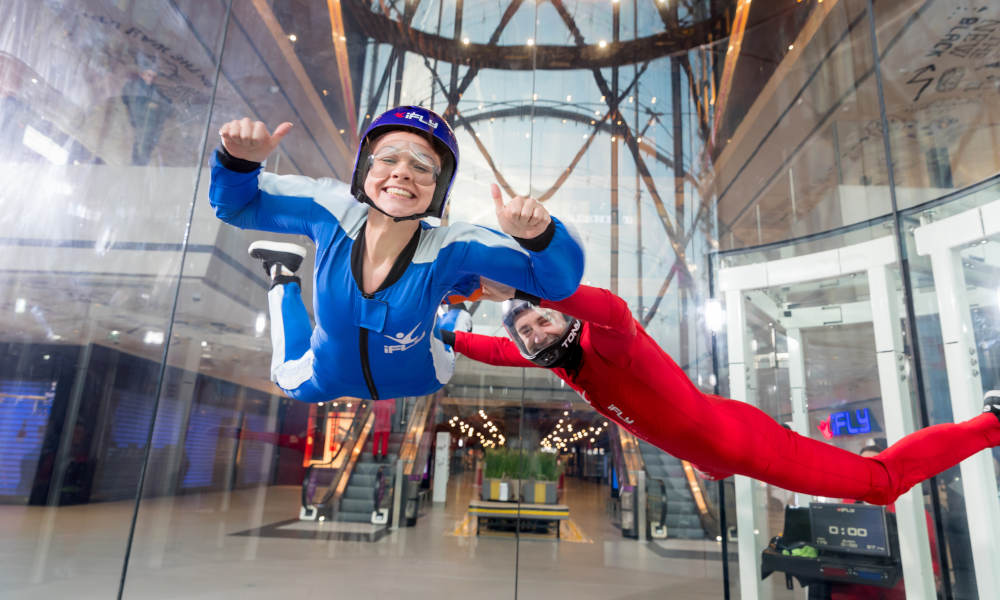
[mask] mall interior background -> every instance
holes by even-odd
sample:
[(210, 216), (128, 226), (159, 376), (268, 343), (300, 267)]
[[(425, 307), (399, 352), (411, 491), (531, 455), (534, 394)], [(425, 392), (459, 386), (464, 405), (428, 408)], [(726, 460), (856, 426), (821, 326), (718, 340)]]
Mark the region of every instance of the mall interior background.
[[(289, 533), (281, 528), (298, 521), (302, 479), (371, 407), (348, 397), (311, 407), (285, 399), (268, 380), (267, 282), (245, 249), (258, 236), (217, 222), (207, 202), (207, 161), (222, 123), (240, 117), (296, 124), (265, 170), (346, 179), (353, 166), (356, 139), (372, 116), (393, 105), (421, 103), (445, 115), (456, 129), (462, 156), (446, 219), (496, 226), (487, 186), (535, 196), (581, 234), (587, 252), (586, 283), (614, 290), (701, 389), (754, 403), (794, 430), (851, 450), (928, 425), (968, 418), (999, 381), (1000, 219), (994, 219), (1000, 174), (1000, 6), (982, 1), (741, 0), (364, 1), (12, 0), (0, 14), (0, 244), (0, 373), (0, 588), (14, 597), (271, 597), (289, 592), (449, 597), (794, 598), (779, 573), (759, 582), (759, 552), (780, 529), (783, 505), (810, 500), (746, 479), (708, 482), (675, 461), (665, 540), (642, 528), (660, 504), (637, 506), (632, 481), (651, 477), (657, 460), (545, 371), (494, 368), (459, 358), (453, 379), (437, 397), (397, 400), (395, 451), (408, 460), (398, 525), (366, 538), (314, 521)], [(988, 598), (1000, 595), (1000, 513), (993, 456), (984, 453), (917, 488), (898, 503), (907, 597)], [(478, 442), (458, 422), (489, 432), (494, 423), (508, 446), (527, 453), (568, 425), (599, 430), (560, 449), (573, 535), (559, 541), (522, 534), (475, 536), (464, 510), (476, 488)], [(446, 504), (431, 500), (433, 433), (453, 431)], [(496, 305), (474, 305), (474, 332), (501, 336)], [(696, 490), (706, 501), (682, 515)]]

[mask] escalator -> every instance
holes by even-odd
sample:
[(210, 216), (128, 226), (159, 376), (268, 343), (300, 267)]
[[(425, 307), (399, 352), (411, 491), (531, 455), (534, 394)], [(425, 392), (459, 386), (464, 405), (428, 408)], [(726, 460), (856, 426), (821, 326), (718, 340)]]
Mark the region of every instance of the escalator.
[(300, 520), (335, 520), (339, 511), (340, 503), (356, 464), (373, 425), (374, 417), (370, 402), (366, 402), (356, 411), (353, 420), (336, 453), (330, 460), (309, 466), (303, 479), (301, 499)]
[[(300, 519), (314, 521), (332, 521), (367, 523), (371, 522), (376, 505), (385, 510), (387, 525), (399, 520), (391, 516), (405, 510), (405, 524), (412, 525), (418, 516), (423, 497), (420, 490), (430, 446), (431, 429), (428, 425), (438, 401), (437, 395), (403, 399), (402, 419), (405, 431), (390, 433), (386, 460), (376, 461), (372, 453), (374, 416), (370, 402), (364, 404), (357, 412), (334, 457), (325, 462), (312, 465), (308, 468), (302, 484)], [(405, 507), (400, 505), (405, 499)]]
[(645, 529), (645, 537), (659, 538), (696, 539), (713, 538), (719, 534), (719, 524), (712, 494), (716, 486), (708, 486), (698, 477), (690, 464), (664, 452), (618, 427), (609, 429), (613, 470), (613, 487), (617, 485), (613, 516), (625, 537), (638, 537), (640, 527)]
[[(650, 508), (647, 512), (652, 537), (661, 537), (657, 532), (657, 525), (666, 527), (664, 537), (687, 539), (702, 539), (718, 535), (717, 531), (711, 530), (711, 520), (705, 521), (688, 477), (695, 474), (689, 472), (690, 466), (685, 467), (685, 462), (644, 441), (638, 440), (646, 474), (648, 504)], [(705, 512), (711, 513), (706, 502)], [(702, 486), (696, 482), (701, 489), (712, 486)]]

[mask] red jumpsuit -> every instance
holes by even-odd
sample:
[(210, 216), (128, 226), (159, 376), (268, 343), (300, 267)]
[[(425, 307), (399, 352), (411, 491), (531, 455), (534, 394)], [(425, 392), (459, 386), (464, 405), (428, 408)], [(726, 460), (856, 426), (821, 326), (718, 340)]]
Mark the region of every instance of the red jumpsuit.
[[(933, 425), (907, 436), (873, 458), (866, 458), (790, 431), (758, 409), (746, 403), (702, 393), (634, 319), (625, 301), (605, 289), (581, 286), (575, 294), (561, 301), (544, 301), (540, 304), (583, 320), (581, 343), (583, 358), (579, 371), (571, 375), (561, 368), (551, 369), (599, 412), (646, 441), (718, 477), (739, 473), (789, 490), (819, 496), (856, 499), (875, 504), (889, 504), (908, 489), (977, 452), (1000, 444), (1000, 421), (989, 412), (962, 423)], [(536, 367), (519, 353), (514, 343), (508, 339), (456, 331), (455, 351), (481, 362), (500, 366)]]
[(377, 458), (380, 454), (383, 457), (387, 455), (388, 445), (391, 429), (391, 418), (395, 411), (395, 399), (383, 399), (374, 401), (373, 408), (375, 416), (372, 433), (373, 444), (372, 447), (373, 456)]

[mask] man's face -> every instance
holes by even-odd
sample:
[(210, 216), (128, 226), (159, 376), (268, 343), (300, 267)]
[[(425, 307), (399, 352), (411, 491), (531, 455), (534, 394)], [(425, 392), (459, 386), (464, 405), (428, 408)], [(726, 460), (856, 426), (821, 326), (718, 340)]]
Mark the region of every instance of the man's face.
[(525, 310), (516, 317), (514, 324), (515, 331), (523, 343), (526, 350), (531, 354), (547, 346), (560, 337), (566, 326), (566, 319), (561, 313), (546, 309)]
[(431, 204), (436, 186), (436, 173), (440, 173), (441, 160), (427, 140), (419, 135), (404, 131), (392, 131), (378, 138), (369, 152), (373, 159), (364, 183), (364, 192), (385, 212), (397, 218), (425, 212)]

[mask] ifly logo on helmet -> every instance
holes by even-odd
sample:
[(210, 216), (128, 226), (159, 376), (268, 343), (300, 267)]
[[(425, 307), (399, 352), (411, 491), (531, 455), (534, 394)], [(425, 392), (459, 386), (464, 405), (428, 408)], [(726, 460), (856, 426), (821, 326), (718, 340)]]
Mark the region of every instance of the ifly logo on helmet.
[(422, 114), (413, 110), (402, 115), (396, 112), (396, 117), (401, 116), (406, 119), (410, 120), (415, 119), (427, 126), (433, 129), (437, 128), (440, 122), (437, 122), (432, 119), (425, 120)]

